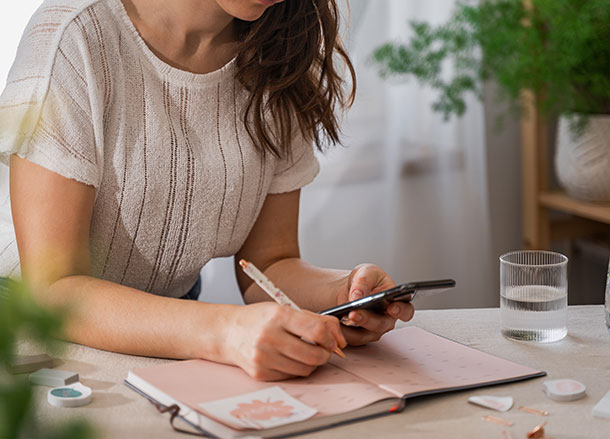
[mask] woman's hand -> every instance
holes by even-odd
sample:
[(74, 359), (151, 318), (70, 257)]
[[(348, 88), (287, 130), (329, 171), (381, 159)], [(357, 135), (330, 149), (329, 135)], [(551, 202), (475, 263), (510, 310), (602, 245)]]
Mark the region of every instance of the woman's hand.
[[(385, 314), (380, 314), (364, 310), (351, 311), (347, 317), (347, 325), (340, 325), (349, 345), (363, 345), (380, 339), (383, 334), (393, 329), (397, 320), (408, 321), (414, 316), (414, 307), (411, 303), (395, 302), (388, 307)], [(394, 287), (396, 283), (379, 267), (372, 264), (360, 264), (352, 270), (348, 278), (347, 285), (340, 290), (337, 296), (337, 305), (364, 297)]]
[(333, 350), (337, 347), (344, 348), (347, 343), (341, 331), (339, 323), (336, 318), (329, 316), (322, 316), (309, 311), (300, 311), (269, 302), (240, 307), (228, 327), (227, 352), (226, 357), (233, 363), (239, 366), (255, 379), (267, 381), (279, 380), (295, 376), (309, 376), (317, 367), (327, 363)]

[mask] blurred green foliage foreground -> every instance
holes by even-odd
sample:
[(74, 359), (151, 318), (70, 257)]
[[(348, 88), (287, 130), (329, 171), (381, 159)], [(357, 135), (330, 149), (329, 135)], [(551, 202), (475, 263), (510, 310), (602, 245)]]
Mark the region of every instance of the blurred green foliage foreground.
[(37, 305), (23, 284), (0, 277), (0, 438), (73, 439), (86, 439), (94, 437), (94, 430), (85, 420), (78, 420), (63, 424), (42, 425), (37, 418), (34, 408), (32, 387), (27, 378), (27, 374), (11, 375), (10, 368), (19, 342), (26, 339), (37, 344), (46, 352), (57, 352), (58, 344), (56, 340), (61, 330), (62, 314), (51, 312)]
[(610, 113), (610, 0), (493, 0), (487, 1), (461, 0), (446, 23), (436, 26), (423, 22), (411, 22), (412, 37), (407, 44), (389, 42), (376, 50), (371, 58), (383, 77), (413, 78), (437, 91), (440, 97), (433, 103), (433, 109), (448, 118), (452, 115), (462, 116), (466, 108), (465, 96), (470, 92), (481, 98), (484, 80), (492, 79), (498, 84), (501, 98), (512, 104), (517, 110), (520, 93), (525, 89), (533, 91), (539, 98), (536, 103), (541, 111), (548, 114), (575, 113), (582, 115)]

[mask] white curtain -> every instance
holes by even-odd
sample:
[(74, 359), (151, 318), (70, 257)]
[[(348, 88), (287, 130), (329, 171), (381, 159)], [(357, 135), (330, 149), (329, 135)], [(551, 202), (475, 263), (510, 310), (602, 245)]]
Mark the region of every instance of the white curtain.
[(486, 169), (485, 165), (484, 118), (481, 104), (473, 97), (468, 103), (468, 111), (462, 118), (445, 121), (430, 109), (436, 94), (413, 81), (382, 81), (369, 60), (373, 50), (384, 42), (405, 40), (410, 36), (409, 20), (422, 20), (435, 23), (445, 22), (452, 10), (456, 0), (411, 1), (397, 0), (351, 0), (351, 24), (346, 44), (357, 70), (358, 92), (356, 103), (347, 116), (344, 127), (346, 148), (338, 148), (321, 156), (322, 170), (318, 179), (302, 193), (300, 238), (303, 257), (314, 264), (339, 268), (349, 268), (361, 262), (375, 262), (387, 270), (396, 282), (454, 277), (458, 284), (454, 291), (418, 298), (418, 308), (446, 308), (496, 306), (498, 302), (497, 288), (492, 282), (497, 264), (490, 247)]

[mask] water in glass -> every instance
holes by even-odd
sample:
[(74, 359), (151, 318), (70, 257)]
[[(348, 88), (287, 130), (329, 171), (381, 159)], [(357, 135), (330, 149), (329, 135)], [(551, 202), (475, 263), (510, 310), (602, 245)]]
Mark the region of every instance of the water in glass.
[(552, 342), (564, 338), (567, 334), (567, 288), (539, 285), (507, 286), (501, 294), (501, 307), (502, 333), (507, 337), (518, 340), (544, 342)]

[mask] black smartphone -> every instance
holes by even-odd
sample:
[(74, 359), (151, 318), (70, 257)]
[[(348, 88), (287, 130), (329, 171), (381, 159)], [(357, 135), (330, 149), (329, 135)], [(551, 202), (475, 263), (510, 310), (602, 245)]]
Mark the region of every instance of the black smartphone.
[(353, 310), (364, 309), (375, 312), (383, 313), (390, 304), (397, 301), (410, 302), (418, 292), (451, 288), (455, 286), (455, 281), (451, 279), (446, 279), (442, 280), (435, 280), (405, 283), (360, 299), (345, 303), (340, 305), (320, 312), (321, 315), (330, 315), (341, 318)]

